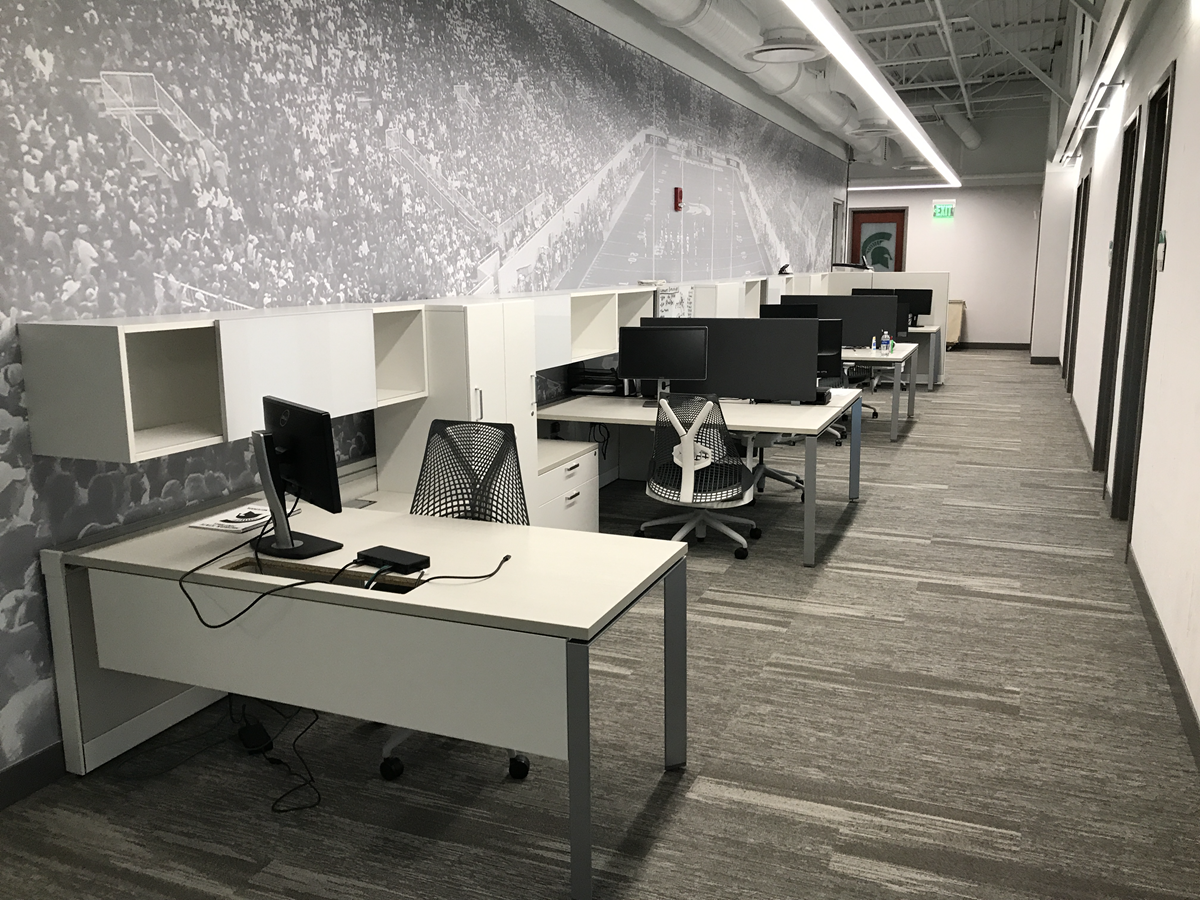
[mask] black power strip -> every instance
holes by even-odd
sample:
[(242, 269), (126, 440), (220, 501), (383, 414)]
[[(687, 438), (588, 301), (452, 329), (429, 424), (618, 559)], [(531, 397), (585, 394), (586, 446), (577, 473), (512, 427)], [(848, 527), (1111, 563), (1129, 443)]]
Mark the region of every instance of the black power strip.
[(388, 571), (403, 575), (422, 571), (430, 567), (430, 560), (428, 556), (409, 552), (386, 546), (380, 545), (358, 552), (356, 562), (368, 566), (373, 566), (378, 568), (387, 567)]

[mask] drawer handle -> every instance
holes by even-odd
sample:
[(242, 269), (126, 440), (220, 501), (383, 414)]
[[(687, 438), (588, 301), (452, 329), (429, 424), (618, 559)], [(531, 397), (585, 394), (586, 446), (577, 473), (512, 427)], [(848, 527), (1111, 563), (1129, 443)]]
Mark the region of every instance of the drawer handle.
[(580, 491), (575, 491), (565, 496), (566, 501), (572, 501), (580, 496)]
[(574, 463), (574, 464), (567, 466), (564, 471), (569, 473), (580, 467), (580, 463)]

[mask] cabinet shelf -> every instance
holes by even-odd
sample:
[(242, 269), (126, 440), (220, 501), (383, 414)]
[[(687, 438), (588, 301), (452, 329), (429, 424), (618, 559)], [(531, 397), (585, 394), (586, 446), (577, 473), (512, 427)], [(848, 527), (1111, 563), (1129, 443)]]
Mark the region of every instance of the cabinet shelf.
[(428, 396), (427, 361), (427, 344), (425, 312), (423, 307), (375, 309), (373, 319), (375, 364), (376, 406), (392, 405)]

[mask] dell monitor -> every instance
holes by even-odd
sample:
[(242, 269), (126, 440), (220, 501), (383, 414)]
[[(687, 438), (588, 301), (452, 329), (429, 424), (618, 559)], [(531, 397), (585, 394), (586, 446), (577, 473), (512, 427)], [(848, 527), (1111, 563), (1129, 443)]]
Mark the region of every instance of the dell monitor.
[(650, 326), (638, 327), (633, 326), (619, 328), (619, 343), (618, 376), (623, 379), (638, 380), (705, 380), (708, 369), (708, 328), (704, 326), (658, 327)]
[(845, 347), (870, 347), (873, 338), (879, 339), (885, 331), (893, 334), (898, 324), (898, 302), (895, 295), (789, 295), (782, 298), (783, 302), (792, 305), (816, 302), (822, 319), (843, 319), (842, 341)]
[(932, 289), (912, 288), (852, 288), (852, 295), (894, 295), (900, 301), (908, 304), (908, 324), (915, 325), (918, 317), (922, 315), (928, 316), (932, 314)]
[(342, 543), (292, 531), (288, 521), (284, 498), (287, 493), (332, 513), (342, 512), (330, 414), (326, 412), (268, 396), (263, 398), (265, 429), (252, 432), (252, 439), (264, 492), (272, 515), (273, 532), (252, 542), (257, 553), (291, 559), (304, 559), (341, 549)]

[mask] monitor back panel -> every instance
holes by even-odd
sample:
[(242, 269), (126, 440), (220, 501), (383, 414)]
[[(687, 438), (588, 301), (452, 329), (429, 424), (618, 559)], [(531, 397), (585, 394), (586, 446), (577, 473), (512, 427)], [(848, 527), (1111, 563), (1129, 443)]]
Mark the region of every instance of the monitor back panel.
[(674, 326), (703, 325), (708, 327), (708, 377), (702, 381), (671, 381), (672, 392), (693, 392), (734, 398), (773, 401), (813, 402), (816, 398), (818, 321), (814, 319), (744, 319), (722, 318), (660, 319), (643, 318), (642, 326)]
[(817, 298), (821, 318), (838, 318), (843, 320), (843, 345), (847, 347), (869, 347), (873, 337), (879, 339), (885, 331), (895, 336), (898, 320), (898, 303), (896, 296), (853, 296), (849, 295), (837, 296), (831, 295)]

